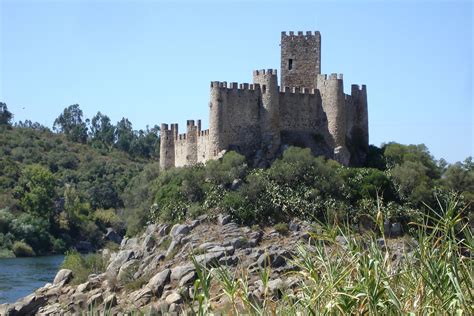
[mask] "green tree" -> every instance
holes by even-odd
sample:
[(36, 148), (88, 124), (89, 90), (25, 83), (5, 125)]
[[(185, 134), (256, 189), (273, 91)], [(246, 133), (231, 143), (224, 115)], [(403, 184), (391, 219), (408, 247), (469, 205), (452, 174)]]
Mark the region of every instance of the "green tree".
[(90, 135), (91, 135), (92, 145), (99, 148), (109, 148), (113, 145), (115, 137), (115, 127), (111, 123), (110, 119), (107, 115), (103, 115), (100, 111), (92, 118), (91, 122)]
[(130, 153), (131, 146), (133, 141), (135, 137), (132, 127), (132, 123), (126, 118), (123, 118), (117, 123), (115, 131), (116, 141), (115, 146), (119, 149), (128, 153)]
[(39, 165), (30, 165), (23, 171), (16, 189), (16, 196), (19, 198), (21, 207), (27, 212), (49, 220), (52, 222), (54, 207), (54, 203), (56, 196), (55, 190), (56, 182), (55, 176), (47, 169)]
[(86, 143), (87, 139), (87, 123), (83, 121), (83, 113), (78, 104), (74, 104), (64, 109), (63, 113), (59, 115), (59, 117), (55, 119), (53, 127), (54, 130), (64, 133), (68, 139), (75, 142)]
[(13, 119), (13, 115), (8, 109), (6, 104), (2, 102), (0, 102), (0, 126), (4, 125), (11, 126), (11, 120)]

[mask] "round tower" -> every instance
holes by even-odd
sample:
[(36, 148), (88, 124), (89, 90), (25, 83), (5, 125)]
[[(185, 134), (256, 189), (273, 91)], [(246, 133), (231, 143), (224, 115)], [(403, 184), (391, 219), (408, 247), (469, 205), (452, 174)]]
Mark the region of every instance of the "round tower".
[(253, 80), (254, 84), (259, 84), (260, 86), (262, 98), (261, 116), (262, 136), (262, 148), (271, 156), (277, 151), (280, 145), (280, 122), (279, 99), (279, 92), (277, 76), (277, 70), (273, 69), (266, 70), (257, 70), (253, 72)]
[(209, 159), (215, 158), (221, 151), (225, 149), (226, 144), (224, 143), (223, 128), (224, 125), (223, 108), (226, 97), (226, 93), (222, 92), (227, 89), (227, 84), (225, 83), (215, 81), (211, 83), (210, 99), (209, 108), (210, 106), (209, 115), (209, 134), (208, 155)]
[(346, 138), (346, 124), (345, 99), (343, 89), (343, 80), (342, 75), (332, 74), (330, 75), (318, 75), (317, 80), (317, 87), (321, 94), (323, 110), (326, 114), (328, 123), (328, 131), (332, 137), (334, 152), (334, 158), (346, 166), (349, 162), (350, 155), (346, 147), (345, 136)]
[(174, 143), (175, 137), (175, 126), (173, 123), (171, 126), (171, 130), (168, 129), (168, 124), (161, 124), (160, 135), (160, 169), (164, 170), (175, 166), (175, 141)]

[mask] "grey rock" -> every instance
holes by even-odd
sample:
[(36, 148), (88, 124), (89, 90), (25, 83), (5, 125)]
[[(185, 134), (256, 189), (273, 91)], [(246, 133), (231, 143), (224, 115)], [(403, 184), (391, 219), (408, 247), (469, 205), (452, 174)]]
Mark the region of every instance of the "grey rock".
[(228, 215), (219, 214), (218, 217), (218, 224), (221, 225), (225, 225), (229, 223), (230, 223), (231, 219), (231, 217), (232, 216)]
[(199, 225), (201, 223), (200, 220), (195, 219), (197, 220), (192, 220), (189, 225), (191, 229), (193, 229)]
[(176, 224), (171, 228), (170, 235), (173, 237), (175, 237), (179, 235), (185, 235), (189, 233), (191, 229), (190, 229), (189, 225), (183, 224)]
[(234, 191), (239, 189), (243, 182), (241, 179), (234, 179), (231, 185), (230, 189)]
[(151, 233), (150, 235), (146, 235), (146, 236), (143, 242), (143, 247), (146, 252), (150, 252), (153, 248), (155, 245), (155, 239), (153, 235)]
[(385, 245), (385, 240), (382, 238), (380, 238), (376, 240), (377, 245), (381, 248), (384, 249), (385, 249), (386, 243)]
[(220, 247), (221, 245), (220, 243), (212, 242), (207, 242), (203, 243), (197, 248), (201, 250), (206, 250), (210, 249), (214, 247)]
[(125, 262), (120, 268), (118, 273), (117, 278), (120, 281), (130, 281), (132, 280), (135, 273), (138, 269), (140, 262), (139, 260), (133, 259), (132, 260)]
[(227, 256), (219, 259), (219, 263), (220, 265), (229, 266), (236, 266), (239, 261), (238, 257), (236, 256)]
[(113, 273), (111, 274), (116, 274), (124, 263), (130, 260), (134, 256), (135, 252), (132, 250), (123, 250), (118, 253), (117, 254), (107, 268), (107, 271)]
[(171, 281), (177, 281), (181, 279), (184, 275), (190, 272), (195, 270), (194, 265), (190, 264), (188, 264), (186, 265), (178, 266), (171, 269)]
[(64, 284), (68, 283), (73, 276), (73, 272), (71, 270), (67, 269), (63, 269), (59, 270), (54, 279), (53, 284), (58, 284), (62, 282)]
[(389, 234), (393, 237), (396, 237), (401, 236), (403, 232), (401, 223), (397, 222), (391, 225), (391, 234)]
[(46, 298), (42, 296), (38, 296), (34, 294), (31, 294), (26, 297), (15, 303), (14, 306), (13, 314), (11, 315), (33, 315), (37, 312), (39, 308), (43, 307), (47, 302)]
[(181, 295), (175, 292), (172, 293), (166, 297), (165, 301), (170, 305), (174, 303), (180, 303), (182, 302), (182, 298)]
[(109, 227), (108, 229), (107, 227), (107, 231), (104, 237), (106, 238), (104, 239), (120, 244), (122, 240), (122, 238), (113, 228)]
[(273, 268), (277, 268), (285, 265), (286, 264), (286, 260), (284, 256), (278, 253), (272, 252), (268, 253), (265, 253), (260, 255), (257, 261), (257, 264), (261, 267), (267, 267), (269, 266)]
[(203, 266), (217, 265), (220, 258), (224, 257), (225, 255), (226, 254), (222, 251), (218, 252), (214, 252), (201, 255), (195, 257), (195, 260), (200, 264), (205, 265)]
[(268, 284), (268, 290), (275, 296), (279, 298), (282, 296), (284, 289), (285, 291), (286, 286), (285, 282), (279, 278), (277, 278), (277, 279), (269, 281)]
[(171, 271), (170, 269), (166, 269), (162, 271), (161, 271), (151, 278), (147, 285), (152, 291), (155, 296), (160, 297), (164, 287), (170, 280)]
[(149, 288), (145, 286), (143, 288), (131, 293), (129, 296), (131, 301), (134, 302), (135, 307), (136, 306), (143, 306), (147, 304), (151, 301), (152, 295), (153, 294), (150, 288)]
[(90, 282), (87, 281), (87, 282), (81, 284), (77, 286), (76, 291), (76, 293), (83, 293), (91, 289), (91, 285)]
[(164, 315), (168, 313), (169, 309), (169, 305), (166, 301), (162, 300), (164, 301), (160, 301), (153, 305), (152, 306), (150, 311), (150, 315)]
[(236, 249), (238, 249), (243, 248), (246, 243), (246, 241), (245, 239), (241, 237), (236, 237), (238, 238), (234, 238), (229, 241), (229, 245), (230, 245)]
[(196, 279), (197, 275), (195, 271), (192, 271), (183, 276), (179, 282), (179, 286), (181, 287), (190, 284)]
[(96, 307), (102, 303), (103, 301), (102, 293), (95, 293), (97, 294), (93, 294), (87, 301), (87, 305), (92, 305)]
[(224, 252), (225, 255), (233, 255), (235, 250), (233, 246), (222, 247), (220, 246), (215, 246), (217, 247), (213, 247), (209, 249), (208, 248), (208, 252)]
[(291, 221), (289, 225), (289, 229), (290, 231), (294, 231), (295, 232), (300, 230), (300, 225), (294, 221)]
[(154, 232), (158, 230), (159, 226), (156, 224), (149, 224), (146, 229), (145, 231), (145, 235), (149, 235), (154, 233)]
[(345, 237), (340, 235), (338, 235), (337, 237), (336, 235), (335, 241), (339, 244), (343, 246), (346, 246), (347, 245), (347, 241)]
[(162, 224), (158, 230), (158, 235), (162, 237), (168, 235), (168, 234), (170, 231), (170, 226), (166, 224)]
[(391, 224), (389, 220), (385, 220), (384, 223), (384, 235), (386, 236), (390, 236), (391, 234)]
[[(61, 307), (62, 306), (58, 303), (53, 303), (55, 304), (48, 305), (40, 308), (37, 313), (36, 315), (43, 316), (55, 315), (59, 315), (63, 314)], [(1, 312), (0, 310), (0, 315), (5, 315)]]
[(109, 295), (104, 299), (104, 306), (106, 310), (117, 305), (117, 298), (115, 294), (113, 293)]
[(166, 252), (165, 256), (168, 257), (174, 252), (176, 247), (181, 243), (181, 236), (176, 239), (173, 239), (170, 244)]

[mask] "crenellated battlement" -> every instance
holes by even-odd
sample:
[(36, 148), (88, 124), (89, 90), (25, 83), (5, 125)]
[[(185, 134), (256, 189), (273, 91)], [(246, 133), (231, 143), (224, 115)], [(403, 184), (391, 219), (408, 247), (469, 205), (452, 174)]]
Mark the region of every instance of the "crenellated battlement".
[(222, 82), (214, 81), (213, 83), (212, 81), (210, 87), (214, 89), (217, 88), (222, 91), (226, 91), (229, 92), (237, 90), (238, 91), (245, 91), (249, 90), (252, 91), (259, 90), (259, 84), (243, 83), (232, 82), (228, 84), (226, 83), (228, 82)]
[(277, 70), (275, 69), (264, 69), (260, 70), (254, 70), (253, 73), (254, 76), (267, 75), (277, 76)]
[(320, 37), (320, 32), (318, 31), (313, 31), (315, 32), (309, 31), (304, 32), (302, 31), (298, 31), (297, 30), (296, 35), (294, 31), (289, 31), (288, 35), (286, 31), (281, 32), (281, 38), (300, 39), (306, 39), (311, 38)]
[(209, 136), (209, 129), (205, 130), (200, 131), (198, 136)]
[(317, 75), (317, 79), (320, 80), (343, 80), (343, 74), (332, 73), (330, 74), (321, 74)]
[(351, 87), (351, 94), (354, 95), (356, 93), (366, 91), (366, 85), (364, 85), (364, 84), (360, 86), (361, 85), (356, 84), (352, 84)]
[(302, 88), (296, 87), (280, 87), (279, 91), (281, 92), (279, 93), (298, 94), (317, 94), (317, 89), (311, 89), (303, 87)]
[(226, 150), (236, 150), (251, 160), (255, 158), (261, 163), (276, 158), (284, 146), (296, 146), (310, 148), (314, 154), (337, 160), (344, 165), (352, 164), (361, 165), (365, 159), (368, 148), (368, 128), (367, 93), (365, 85), (351, 85), (351, 93), (344, 93), (343, 74), (321, 74), (321, 35), (319, 31), (281, 32), (281, 63), (279, 69), (253, 69), (252, 83), (219, 81), (210, 81), (209, 120), (209, 129), (201, 130), (201, 120), (187, 120), (184, 133), (178, 133), (178, 124), (161, 124), (160, 165), (161, 169), (192, 165), (221, 157)]

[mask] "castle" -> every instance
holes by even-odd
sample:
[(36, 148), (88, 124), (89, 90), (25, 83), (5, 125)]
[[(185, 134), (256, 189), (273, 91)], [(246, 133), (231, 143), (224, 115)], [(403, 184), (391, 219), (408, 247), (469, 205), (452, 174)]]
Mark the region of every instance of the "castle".
[(351, 95), (343, 93), (343, 74), (321, 75), (321, 34), (317, 32), (281, 33), (281, 71), (280, 86), (278, 86), (277, 71), (272, 69), (253, 71), (253, 84), (244, 83), (240, 84), (214, 81), (210, 83), (209, 130), (201, 130), (201, 121), (187, 120), (186, 133), (178, 134), (178, 124), (161, 124), (160, 165), (162, 169), (196, 164), (219, 158), (226, 150), (235, 150), (250, 159), (272, 159), (288, 145), (310, 148), (314, 155), (322, 155), (336, 160), (345, 165), (360, 165), (364, 163), (368, 149), (368, 115), (366, 86), (351, 85)]

